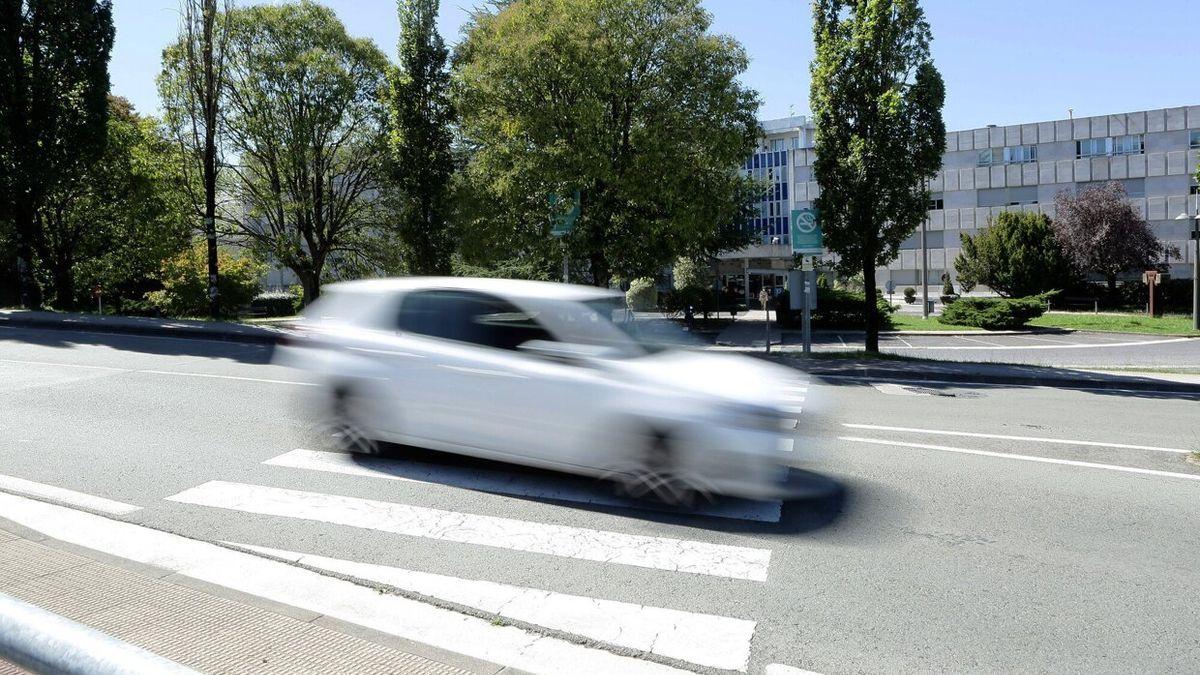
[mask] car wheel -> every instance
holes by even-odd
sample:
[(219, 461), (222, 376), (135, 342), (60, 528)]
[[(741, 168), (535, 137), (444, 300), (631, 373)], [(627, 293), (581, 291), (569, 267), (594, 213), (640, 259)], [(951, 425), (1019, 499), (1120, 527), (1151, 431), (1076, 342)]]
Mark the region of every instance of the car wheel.
[(379, 443), (371, 437), (367, 428), (361, 423), (356, 414), (359, 404), (356, 397), (349, 388), (338, 388), (333, 395), (331, 421), (329, 425), (328, 434), (335, 448), (343, 452), (373, 455), (379, 454), (380, 450)]
[(631, 469), (617, 484), (619, 494), (635, 499), (652, 499), (672, 506), (691, 507), (695, 504), (700, 493), (679, 471), (675, 442), (669, 434), (660, 430), (651, 430), (646, 436)]

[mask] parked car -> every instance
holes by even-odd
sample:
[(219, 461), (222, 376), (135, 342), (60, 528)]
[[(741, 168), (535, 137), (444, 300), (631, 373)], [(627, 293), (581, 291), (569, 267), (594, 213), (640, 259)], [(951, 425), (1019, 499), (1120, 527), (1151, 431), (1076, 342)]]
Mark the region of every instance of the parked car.
[(277, 350), (276, 362), (308, 370), (318, 377), (313, 414), (327, 419), (330, 438), (346, 451), (377, 452), (382, 441), (610, 479), (631, 496), (651, 495), (669, 502), (687, 502), (699, 495), (778, 496), (787, 475), (787, 459), (796, 410), (788, 411), (783, 403), (797, 403), (802, 386), (793, 370), (747, 357), (679, 348), (648, 323), (631, 318), (621, 293), (592, 287), (516, 280), (414, 277), (333, 284), (304, 312), (298, 334)]

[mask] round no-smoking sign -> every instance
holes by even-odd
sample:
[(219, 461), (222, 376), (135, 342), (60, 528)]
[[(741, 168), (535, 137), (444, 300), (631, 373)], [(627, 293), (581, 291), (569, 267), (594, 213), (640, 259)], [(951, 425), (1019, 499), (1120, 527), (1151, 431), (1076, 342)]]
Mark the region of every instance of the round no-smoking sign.
[(808, 234), (814, 232), (817, 226), (816, 215), (811, 209), (802, 209), (798, 211), (796, 227), (798, 231), (803, 234)]

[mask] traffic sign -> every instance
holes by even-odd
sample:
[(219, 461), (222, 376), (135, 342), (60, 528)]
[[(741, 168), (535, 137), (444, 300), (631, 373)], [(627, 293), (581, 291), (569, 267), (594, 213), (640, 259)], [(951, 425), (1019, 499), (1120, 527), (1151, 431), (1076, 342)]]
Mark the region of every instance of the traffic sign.
[(819, 212), (814, 206), (791, 210), (791, 222), (790, 235), (793, 254), (820, 254), (824, 252), (822, 231), (819, 220)]
[(560, 197), (555, 194), (548, 195), (552, 212), (551, 229), (551, 234), (559, 238), (571, 232), (581, 213), (580, 204), (580, 191), (575, 190), (571, 201), (571, 208), (565, 211), (559, 205)]

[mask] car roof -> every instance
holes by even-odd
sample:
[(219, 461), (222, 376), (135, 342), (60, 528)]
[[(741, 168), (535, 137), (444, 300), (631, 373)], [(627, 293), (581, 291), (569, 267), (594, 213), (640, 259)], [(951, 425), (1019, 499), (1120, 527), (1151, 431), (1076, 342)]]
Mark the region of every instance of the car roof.
[(368, 279), (335, 283), (327, 286), (326, 290), (341, 292), (372, 294), (383, 294), (430, 289), (449, 289), (474, 291), (512, 297), (582, 301), (619, 297), (623, 297), (620, 291), (597, 287), (552, 282), (512, 279), (460, 277), (430, 277), (414, 276), (407, 277)]

